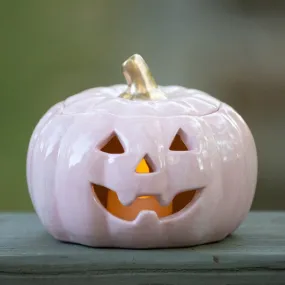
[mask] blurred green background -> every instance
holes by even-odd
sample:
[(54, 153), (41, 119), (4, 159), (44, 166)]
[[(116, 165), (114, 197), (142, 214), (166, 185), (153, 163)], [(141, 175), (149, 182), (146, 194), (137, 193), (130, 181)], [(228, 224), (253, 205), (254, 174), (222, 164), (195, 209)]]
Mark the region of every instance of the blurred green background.
[(148, 62), (157, 81), (161, 85), (176, 84), (203, 90), (233, 106), (244, 118), (250, 127), (256, 140), (259, 156), (259, 177), (256, 195), (253, 206), (254, 209), (285, 209), (285, 56), (285, 1), (211, 1), (179, 1), (147, 1), (43, 0), (33, 0), (18, 1), (0, 0), (0, 64), (1, 112), (0, 168), (1, 172), (0, 189), (0, 210), (19, 211), (33, 210), (28, 194), (25, 173), (26, 153), (30, 136), (40, 117), (56, 102), (87, 88), (125, 82), (121, 72), (121, 62), (134, 53), (140, 53)]

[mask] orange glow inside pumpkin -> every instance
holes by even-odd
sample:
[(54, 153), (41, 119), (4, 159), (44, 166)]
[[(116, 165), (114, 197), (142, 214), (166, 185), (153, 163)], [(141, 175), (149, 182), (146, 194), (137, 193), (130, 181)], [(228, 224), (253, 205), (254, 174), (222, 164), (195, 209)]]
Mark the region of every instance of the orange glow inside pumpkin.
[[(140, 211), (144, 210), (148, 210), (156, 212), (157, 216), (161, 218), (162, 217), (168, 216), (172, 214), (172, 203), (166, 206), (161, 206), (157, 200), (154, 196), (141, 196), (136, 199), (131, 205), (125, 206), (121, 204), (116, 193), (112, 191), (108, 191), (107, 206), (107, 210), (114, 215), (122, 219), (130, 221), (134, 220), (136, 218)], [(149, 167), (145, 159), (142, 159), (136, 168), (136, 172), (140, 174), (149, 173), (151, 172)]]

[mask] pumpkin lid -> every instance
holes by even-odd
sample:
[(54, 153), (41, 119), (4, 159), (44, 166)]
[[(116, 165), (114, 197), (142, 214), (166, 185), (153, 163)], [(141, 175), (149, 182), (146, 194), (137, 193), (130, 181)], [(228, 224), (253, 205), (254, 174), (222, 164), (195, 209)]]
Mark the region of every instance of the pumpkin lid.
[(158, 86), (155, 81), (146, 63), (140, 55), (135, 54), (125, 61), (122, 66), (123, 72), (128, 85), (116, 85), (108, 87), (100, 87), (91, 89), (84, 91), (65, 100), (64, 105), (63, 114), (98, 113), (109, 113), (114, 115), (125, 116), (180, 116), (178, 115), (203, 116), (212, 113), (218, 110), (221, 103), (220, 101), (205, 93), (194, 89), (189, 89), (179, 86)]

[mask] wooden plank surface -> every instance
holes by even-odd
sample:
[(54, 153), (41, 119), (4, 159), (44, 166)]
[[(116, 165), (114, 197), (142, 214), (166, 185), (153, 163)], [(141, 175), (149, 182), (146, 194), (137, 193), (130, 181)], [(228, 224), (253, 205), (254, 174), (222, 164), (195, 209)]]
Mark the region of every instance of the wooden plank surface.
[(96, 249), (75, 245), (58, 242), (46, 233), (35, 214), (7, 213), (0, 214), (0, 284), (61, 284), (65, 282), (72, 285), (77, 284), (130, 284), (134, 285), (191, 284), (285, 284), (285, 212), (251, 212), (247, 219), (235, 233), (222, 242), (190, 248), (157, 250)]

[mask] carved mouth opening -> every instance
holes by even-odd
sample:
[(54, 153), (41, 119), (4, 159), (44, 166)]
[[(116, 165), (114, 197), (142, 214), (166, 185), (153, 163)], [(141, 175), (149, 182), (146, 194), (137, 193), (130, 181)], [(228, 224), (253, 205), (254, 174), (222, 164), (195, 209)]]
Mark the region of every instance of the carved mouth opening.
[(156, 196), (140, 196), (135, 199), (130, 205), (126, 206), (121, 203), (115, 191), (112, 190), (100, 185), (92, 184), (92, 189), (96, 199), (105, 209), (113, 215), (123, 220), (130, 221), (135, 220), (140, 211), (147, 210), (156, 212), (157, 216), (161, 218), (167, 217), (175, 214), (179, 212), (185, 208), (194, 201), (196, 197), (199, 190), (192, 190), (184, 191), (176, 195), (169, 205), (161, 205), (158, 200)]

